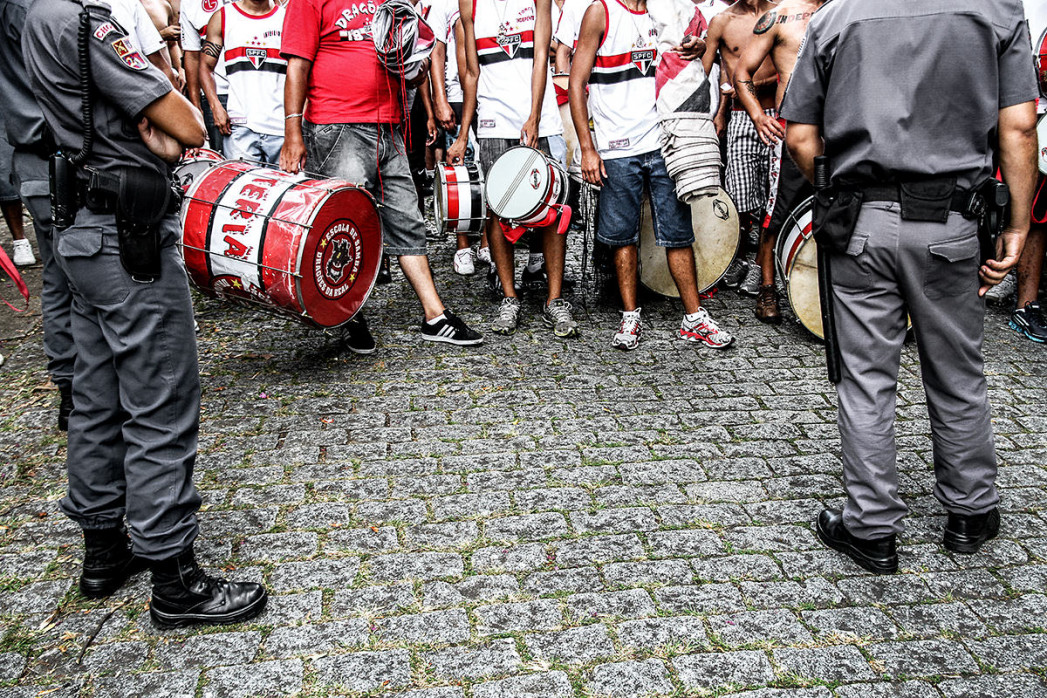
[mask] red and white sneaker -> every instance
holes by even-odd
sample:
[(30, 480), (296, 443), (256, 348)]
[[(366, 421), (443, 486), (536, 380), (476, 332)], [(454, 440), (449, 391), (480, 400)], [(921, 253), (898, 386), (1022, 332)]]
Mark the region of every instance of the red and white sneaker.
[(622, 318), (619, 330), (614, 336), (612, 340), (612, 347), (628, 351), (636, 349), (642, 333), (641, 312), (639, 308), (633, 311), (626, 311), (622, 313)]
[(700, 342), (712, 348), (721, 349), (729, 347), (734, 341), (734, 337), (728, 332), (720, 328), (703, 306), (696, 314), (684, 316), (679, 333), (680, 337), (687, 341)]

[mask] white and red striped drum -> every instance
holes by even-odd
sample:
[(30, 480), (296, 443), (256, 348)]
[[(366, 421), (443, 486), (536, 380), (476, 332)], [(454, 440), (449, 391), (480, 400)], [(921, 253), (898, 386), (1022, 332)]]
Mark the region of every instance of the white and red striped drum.
[(1039, 119), (1037, 124), (1038, 154), (1038, 167), (1041, 173), (1047, 174), (1047, 114), (1042, 114)]
[(437, 164), (436, 179), (434, 185), (434, 216), (443, 231), (457, 233), (481, 233), (486, 221), (486, 199), (484, 193), (484, 179), (479, 164), (454, 165)]
[(566, 204), (569, 189), (567, 172), (557, 161), (553, 160), (540, 151), (526, 146), (517, 146), (506, 151), (494, 162), (487, 174), (486, 195), (490, 210), (503, 221), (507, 238), (514, 241), (522, 235), (524, 228), (547, 226), (559, 220), (558, 230), (563, 234), (569, 225), (571, 210)]
[(177, 180), (183, 191), (186, 191), (196, 178), (218, 163), (225, 160), (224, 156), (219, 152), (205, 148), (199, 148), (192, 151), (187, 151), (179, 161), (174, 170)]
[(800, 323), (820, 339), (824, 339), (821, 317), (818, 280), (817, 248), (813, 238), (813, 196), (800, 203), (791, 213), (779, 233), (776, 246), (776, 264), (779, 277), (785, 285), (789, 304)]
[(1045, 29), (1034, 47), (1035, 53), (1034, 59), (1036, 64), (1036, 69), (1041, 98), (1047, 98), (1047, 29)]
[(209, 169), (191, 184), (181, 210), (182, 233), (181, 248), (190, 281), (206, 294), (250, 303), (322, 328), (336, 327), (349, 321), (367, 299), (373, 287), (382, 257), (382, 230), (376, 204), (368, 192), (341, 180), (310, 179), (241, 161), (226, 161)]

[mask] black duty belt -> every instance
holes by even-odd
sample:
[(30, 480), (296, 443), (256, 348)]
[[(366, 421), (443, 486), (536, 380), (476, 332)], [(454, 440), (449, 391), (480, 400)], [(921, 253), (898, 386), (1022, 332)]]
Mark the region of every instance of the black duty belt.
[[(858, 191), (862, 192), (864, 202), (875, 202), (879, 201), (901, 203), (901, 197), (898, 185), (874, 185), (858, 187)], [(968, 209), (971, 196), (971, 192), (967, 190), (956, 189), (952, 195), (950, 206), (950, 211), (965, 213)]]
[(95, 187), (91, 187), (87, 181), (80, 180), (77, 187), (77, 205), (81, 208), (86, 208), (94, 213), (101, 214), (115, 214), (117, 210), (117, 192)]

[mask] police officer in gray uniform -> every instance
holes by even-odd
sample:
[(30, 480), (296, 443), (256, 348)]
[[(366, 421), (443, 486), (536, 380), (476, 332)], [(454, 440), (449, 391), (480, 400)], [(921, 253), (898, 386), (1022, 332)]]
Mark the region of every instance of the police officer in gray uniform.
[[(949, 514), (943, 541), (949, 551), (971, 554), (999, 531), (996, 460), (982, 357), (984, 302), (981, 295), (1016, 263), (1028, 229), (1035, 170), (1035, 82), (1021, 0), (832, 0), (814, 15), (783, 103), (789, 151), (809, 179), (814, 179), (814, 157), (827, 156), (838, 209), (829, 208), (836, 228), (850, 233), (836, 238), (830, 261), (843, 378), (837, 385), (846, 503), (842, 511), (824, 510), (816, 521), (820, 540), (876, 573), (894, 573), (898, 565), (895, 543), (906, 509), (898, 494), (894, 418), (900, 355), (909, 311), (917, 341), (932, 431), (936, 496)], [(973, 190), (991, 191), (996, 156), (1013, 203), (993, 258), (980, 266), (977, 213), (985, 198), (972, 201)]]
[[(55, 255), (74, 293), (72, 327), (77, 350), (67, 456), (69, 487), (60, 507), (84, 530), (86, 552), (80, 589), (91, 598), (111, 594), (132, 574), (148, 565), (154, 577), (150, 614), (159, 625), (238, 622), (259, 614), (268, 596), (259, 584), (228, 582), (205, 575), (194, 560), (193, 544), (198, 532), (196, 513), (201, 500), (191, 480), (197, 447), (200, 392), (192, 307), (186, 278), (175, 247), (179, 225), (168, 163), (176, 161), (184, 146), (199, 147), (206, 136), (201, 116), (139, 52), (105, 6), (80, 4), (74, 0), (34, 0), (23, 33), (23, 53), (30, 82), (62, 155), (51, 159), (51, 187), (55, 210)], [(126, 517), (131, 541), (122, 525)]]
[(8, 142), (14, 147), (12, 168), (22, 201), (32, 216), (43, 268), (41, 301), (44, 333), (43, 345), (52, 382), (60, 389), (59, 428), (65, 430), (72, 410), (72, 384), (75, 348), (70, 327), (71, 295), (64, 274), (55, 261), (52, 249), (52, 231), (48, 192), (48, 167), (46, 158), (52, 154), (54, 145), (46, 128), (42, 114), (31, 92), (22, 57), (22, 33), (29, 0), (0, 0), (0, 92), (4, 99), (3, 110)]

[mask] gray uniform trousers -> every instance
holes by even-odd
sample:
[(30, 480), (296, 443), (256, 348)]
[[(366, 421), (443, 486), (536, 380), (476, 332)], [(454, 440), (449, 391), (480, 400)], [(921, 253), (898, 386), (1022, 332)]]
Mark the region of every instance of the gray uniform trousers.
[(837, 386), (844, 481), (847, 497), (843, 518), (848, 531), (859, 538), (874, 538), (901, 532), (906, 507), (898, 495), (894, 424), (900, 355), (906, 330), (906, 310), (912, 315), (931, 427), (936, 484), (933, 492), (947, 511), (967, 515), (988, 512), (999, 502), (995, 486), (996, 460), (982, 356), (984, 301), (979, 296), (977, 224), (952, 211), (945, 224), (902, 220), (898, 203), (877, 202), (864, 204), (848, 251), (831, 259), (839, 341), (843, 363), (842, 379)]
[(48, 361), (48, 371), (55, 385), (66, 386), (72, 383), (76, 351), (71, 330), (71, 307), (72, 297), (65, 275), (54, 258), (49, 193), (49, 174), (47, 161), (36, 155), (16, 150), (13, 156), (12, 167), (22, 201), (33, 217), (39, 251), (42, 263), (42, 289), (41, 300), (44, 332), (43, 345)]
[(186, 276), (175, 246), (179, 220), (173, 215), (163, 219), (164, 248), (161, 278), (151, 283), (133, 282), (119, 261), (115, 217), (81, 209), (73, 226), (57, 233), (56, 255), (69, 280), (73, 295), (72, 327), (77, 349), (73, 387), (75, 408), (70, 420), (67, 463), (69, 483), (67, 496), (61, 501), (61, 509), (84, 528), (105, 528), (119, 525), (125, 516), (136, 555), (149, 559), (163, 559), (180, 553), (191, 545), (198, 531), (195, 515), (201, 500), (191, 480), (198, 438), (200, 391), (193, 314)]

